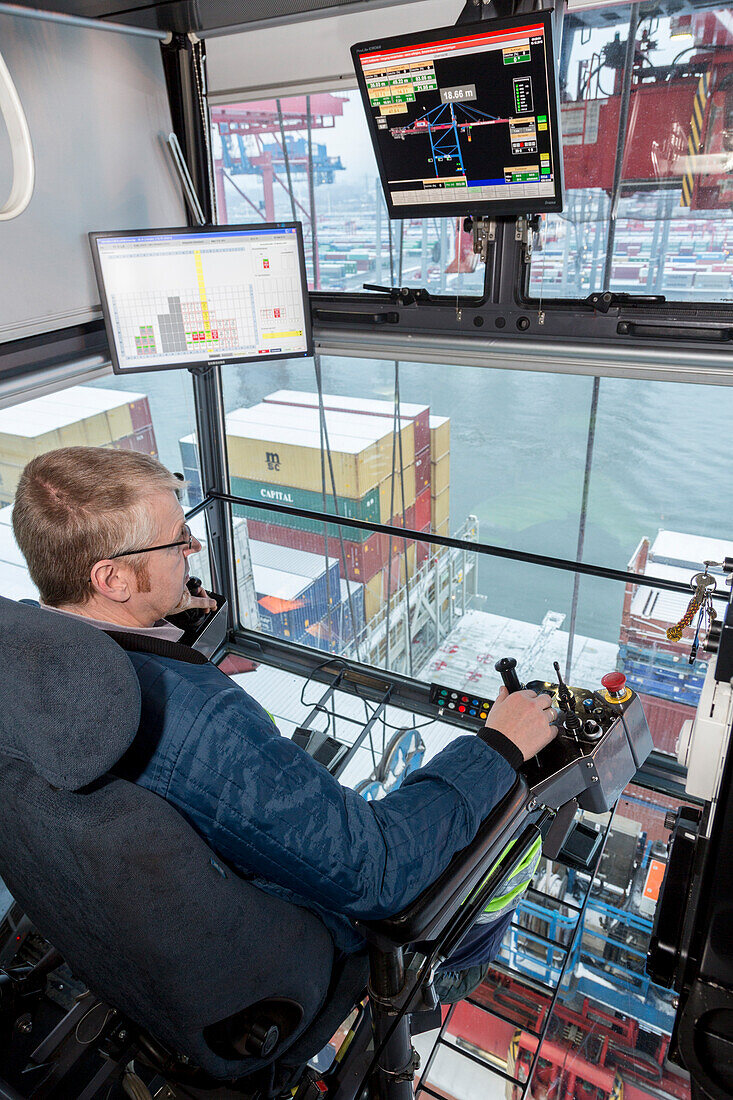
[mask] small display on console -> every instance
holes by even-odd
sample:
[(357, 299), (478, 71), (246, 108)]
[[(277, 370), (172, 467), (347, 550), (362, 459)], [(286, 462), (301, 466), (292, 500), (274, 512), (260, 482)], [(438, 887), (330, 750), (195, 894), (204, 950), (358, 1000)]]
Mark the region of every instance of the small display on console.
[(395, 218), (473, 214), (482, 215), (558, 211), (562, 209), (561, 155), (558, 125), (559, 113), (552, 52), (551, 12), (463, 25), (354, 45), (352, 53), (390, 215)]

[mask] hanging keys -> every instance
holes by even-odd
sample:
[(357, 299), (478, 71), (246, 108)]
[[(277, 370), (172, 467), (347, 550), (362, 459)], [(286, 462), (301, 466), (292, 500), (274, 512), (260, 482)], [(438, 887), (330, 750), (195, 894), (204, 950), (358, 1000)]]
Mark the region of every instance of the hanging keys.
[(681, 620), (666, 631), (667, 640), (672, 641), (680, 640), (685, 629), (690, 626), (695, 616), (696, 612), (700, 612), (693, 648), (696, 654), (699, 634), (703, 619), (707, 619), (708, 629), (715, 617), (715, 613), (712, 607), (712, 594), (716, 587), (715, 579), (709, 574), (709, 568), (718, 564), (712, 561), (704, 562), (705, 570), (694, 575), (690, 583), (693, 590), (693, 595)]
[(701, 580), (696, 591), (696, 597), (700, 595), (700, 607), (698, 620), (689, 658), (689, 663), (694, 664), (700, 644), (701, 632), (707, 637), (711, 627), (716, 618), (716, 614), (712, 604), (712, 597), (716, 587), (714, 578), (710, 577), (708, 571), (711, 566), (718, 563), (705, 562), (705, 571), (703, 575), (698, 574), (694, 580)]

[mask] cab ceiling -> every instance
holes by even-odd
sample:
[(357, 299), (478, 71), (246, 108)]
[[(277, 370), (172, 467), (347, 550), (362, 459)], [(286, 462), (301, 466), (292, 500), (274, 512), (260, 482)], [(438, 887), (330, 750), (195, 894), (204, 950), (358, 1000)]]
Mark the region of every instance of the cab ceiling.
[[(366, 11), (379, 8), (396, 0), (248, 0), (244, 3), (240, 0), (163, 0), (154, 4), (143, 0), (124, 0), (116, 5), (97, 0), (51, 0), (42, 6), (24, 0), (15, 0), (16, 6), (53, 11), (72, 16), (116, 22), (147, 29), (185, 33), (195, 32), (202, 36), (312, 18), (322, 15), (334, 15), (344, 11)], [(411, 3), (415, 0), (401, 0), (402, 3)]]

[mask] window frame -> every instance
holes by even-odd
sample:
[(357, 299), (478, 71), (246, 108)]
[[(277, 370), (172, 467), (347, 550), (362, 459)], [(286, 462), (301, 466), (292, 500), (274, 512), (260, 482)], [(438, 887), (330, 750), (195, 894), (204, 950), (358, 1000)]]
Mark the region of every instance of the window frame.
[[(497, 218), (493, 226), (494, 239), (487, 243), (484, 288), (482, 296), (429, 295), (428, 299), (401, 301), (379, 293), (319, 290), (310, 292), (311, 308), (318, 349), (324, 353), (345, 353), (337, 334), (349, 332), (361, 347), (375, 354), (383, 332), (410, 343), (412, 358), (424, 358), (418, 338), (446, 337), (464, 345), (468, 355), (477, 338), (490, 337), (492, 343), (535, 341), (557, 352), (562, 344), (581, 350), (596, 363), (592, 372), (613, 375), (613, 367), (601, 368), (598, 361), (640, 347), (663, 354), (683, 351), (696, 356), (724, 361), (733, 341), (730, 304), (711, 301), (670, 301), (655, 303), (612, 293), (611, 303), (579, 299), (540, 299), (529, 295), (532, 234), (521, 219)], [(282, 96), (354, 89), (356, 78), (345, 77), (332, 89), (314, 81), (282, 88)], [(263, 90), (254, 88), (236, 92), (237, 103), (262, 98)], [(211, 98), (212, 104), (223, 105), (225, 98), (220, 91)], [(725, 382), (725, 371), (713, 367), (717, 382)], [(675, 376), (690, 379), (689, 368)], [(608, 5), (625, 9), (631, 5)]]

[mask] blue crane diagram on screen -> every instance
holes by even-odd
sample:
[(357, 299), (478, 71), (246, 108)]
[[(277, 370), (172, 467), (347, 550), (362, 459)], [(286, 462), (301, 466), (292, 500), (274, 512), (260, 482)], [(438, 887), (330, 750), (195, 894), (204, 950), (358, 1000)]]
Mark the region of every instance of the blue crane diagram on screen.
[(391, 135), (393, 139), (404, 139), (411, 135), (428, 133), (436, 178), (441, 175), (442, 161), (452, 161), (457, 164), (461, 175), (465, 176), (464, 158), (461, 147), (461, 136), (469, 143), (472, 138), (473, 127), (492, 125), (498, 123), (510, 124), (509, 118), (499, 118), (469, 107), (462, 103), (451, 101), (427, 111), (409, 126), (392, 128)]

